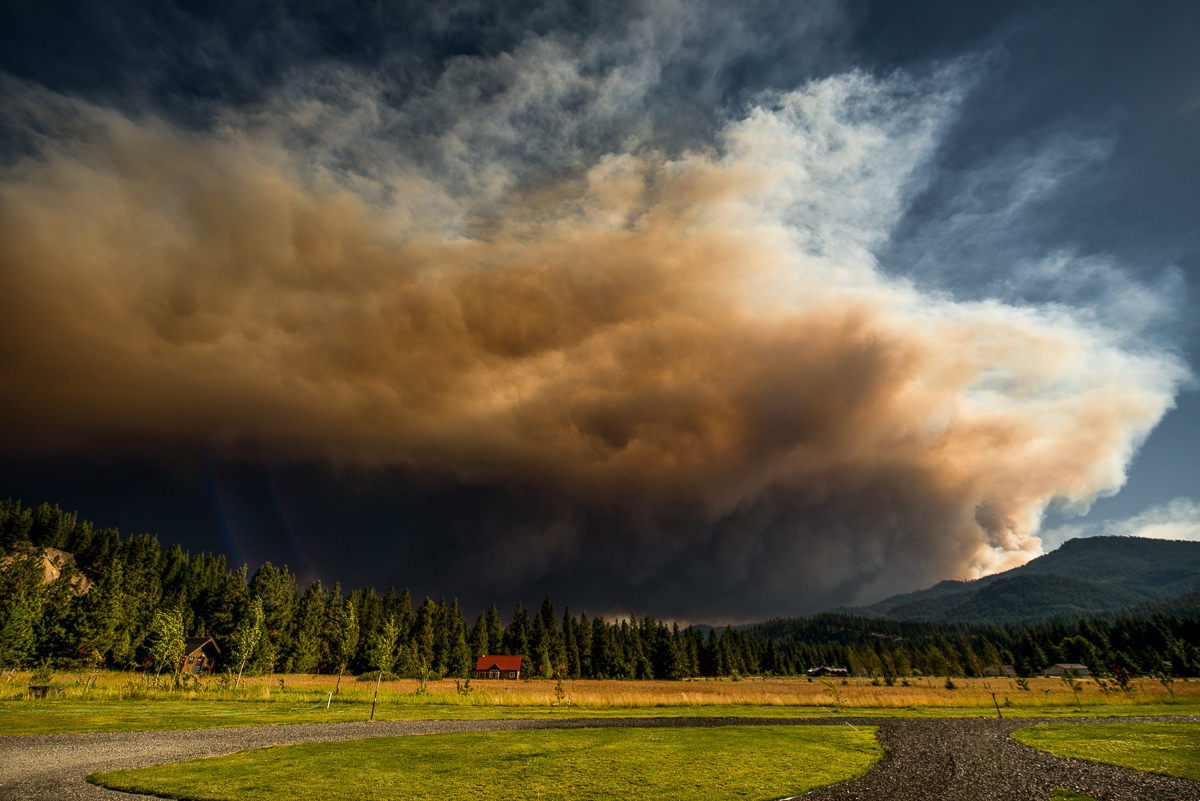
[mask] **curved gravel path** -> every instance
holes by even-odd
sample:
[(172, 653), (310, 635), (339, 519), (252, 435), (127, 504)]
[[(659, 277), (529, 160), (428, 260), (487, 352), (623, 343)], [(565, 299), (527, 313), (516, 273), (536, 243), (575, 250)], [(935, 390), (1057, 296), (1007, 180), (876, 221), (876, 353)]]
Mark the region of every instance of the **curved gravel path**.
[(859, 780), (816, 790), (802, 797), (807, 801), (843, 800), (848, 799), (910, 801), (941, 799), (948, 801), (1025, 801), (1040, 799), (1048, 801), (1053, 788), (1062, 787), (1105, 801), (1189, 801), (1200, 798), (1200, 782), (1153, 775), (1117, 767), (1056, 756), (1032, 749), (1009, 738), (1009, 734), (1021, 728), (1046, 723), (1143, 722), (1198, 722), (1200, 718), (1192, 716), (1159, 718), (1027, 719), (920, 719), (892, 720), (880, 726), (877, 738), (888, 753)]
[[(889, 801), (988, 801), (1048, 799), (1052, 788), (1065, 787), (1100, 800), (1200, 801), (1200, 782), (1162, 777), (1044, 754), (1008, 739), (1011, 732), (1031, 725), (1068, 722), (1058, 719), (887, 719), (639, 718), (633, 719), (418, 721), (287, 725), (178, 731), (0, 736), (0, 799), (88, 799), (113, 801), (151, 798), (117, 793), (86, 784), (84, 777), (93, 772), (180, 761), (275, 745), (441, 733), (549, 728), (730, 726), (735, 725), (843, 725), (879, 727), (878, 738), (888, 752), (862, 779), (806, 793), (805, 800), (854, 799)], [(1200, 721), (1198, 717), (1093, 719), (1069, 722)]]

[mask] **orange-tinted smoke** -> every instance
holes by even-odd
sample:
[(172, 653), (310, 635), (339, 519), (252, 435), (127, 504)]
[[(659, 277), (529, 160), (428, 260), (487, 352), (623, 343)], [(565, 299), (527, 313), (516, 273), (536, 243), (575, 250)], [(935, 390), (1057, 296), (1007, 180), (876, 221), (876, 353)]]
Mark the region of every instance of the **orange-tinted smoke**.
[[(619, 529), (634, 581), (683, 565), (697, 552), (722, 554), (720, 582), (757, 582), (768, 597), (853, 585), (866, 600), (924, 578), (965, 577), (1018, 564), (1037, 554), (1040, 513), (1055, 498), (1083, 503), (1120, 485), (1132, 450), (1168, 407), (1180, 373), (1168, 358), (1125, 351), (1116, 339), (1063, 313), (928, 298), (874, 273), (854, 235), (845, 247), (805, 248), (773, 205), (782, 178), (756, 156), (753, 120), (732, 133), (727, 154), (695, 153), (673, 160), (651, 150), (612, 154), (570, 174), (509, 182), (484, 214), (411, 170), (397, 167), (389, 177), (395, 200), (370, 199), (336, 177), (300, 168), (296, 154), (250, 128), (194, 133), (77, 104), (75, 125), (52, 130), (39, 153), (5, 170), (0, 186), (0, 407), (9, 454), (203, 447), (263, 450), (275, 459), (414, 466), (440, 482), (469, 481), (532, 489), (563, 510), (556, 524), (532, 531), (516, 526), (502, 562), (522, 576), (560, 568), (584, 548), (588, 517), (601, 516)], [(479, 573), (501, 556), (473, 555)], [(858, 211), (838, 224), (869, 226)], [(429, 208), (451, 209), (442, 225)], [(540, 552), (520, 557), (523, 540)]]

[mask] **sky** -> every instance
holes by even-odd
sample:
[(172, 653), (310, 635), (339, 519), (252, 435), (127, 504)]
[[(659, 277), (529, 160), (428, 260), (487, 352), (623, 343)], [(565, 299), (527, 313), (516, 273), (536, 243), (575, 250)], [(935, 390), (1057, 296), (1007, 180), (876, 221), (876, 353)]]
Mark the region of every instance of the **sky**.
[(300, 578), (458, 599), (469, 612), (551, 597), (576, 611), (725, 624), (809, 613), (1013, 568), (1075, 536), (1130, 535), (1200, 540), (1197, 284), (1200, 269), (1200, 11), (1194, 3), (910, 2), (181, 3), (5, 4), (0, 15), (0, 497), (60, 504), (103, 526), (225, 555), (233, 565), (287, 564)]

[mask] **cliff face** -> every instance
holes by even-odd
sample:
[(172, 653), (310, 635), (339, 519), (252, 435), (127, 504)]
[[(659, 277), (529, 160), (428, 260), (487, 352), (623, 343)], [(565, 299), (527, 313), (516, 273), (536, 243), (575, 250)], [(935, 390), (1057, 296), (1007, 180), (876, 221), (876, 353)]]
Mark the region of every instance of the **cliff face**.
[[(92, 588), (92, 582), (78, 570), (74, 555), (68, 552), (53, 548), (38, 549), (32, 546), (17, 548), (27, 554), (36, 556), (40, 559), (43, 576), (43, 583), (48, 584), (58, 579), (65, 573), (69, 574), (69, 580), (76, 595), (84, 595)], [(10, 555), (0, 559), (0, 571), (6, 570), (21, 555)]]

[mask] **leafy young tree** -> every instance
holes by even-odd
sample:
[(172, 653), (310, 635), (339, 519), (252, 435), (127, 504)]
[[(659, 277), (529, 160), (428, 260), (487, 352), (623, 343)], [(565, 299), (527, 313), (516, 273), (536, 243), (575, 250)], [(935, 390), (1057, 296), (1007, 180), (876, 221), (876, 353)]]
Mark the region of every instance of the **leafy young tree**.
[(341, 599), (339, 587), (335, 587), (334, 597), (329, 601), (326, 630), (326, 640), (328, 647), (328, 654), (331, 666), (337, 669), (338, 677), (335, 694), (340, 692), (340, 682), (343, 674), (355, 654), (359, 638), (359, 625), (354, 605), (350, 599)]
[(371, 669), (379, 672), (380, 676), (386, 670), (390, 670), (393, 664), (398, 635), (398, 626), (395, 617), (389, 617), (384, 621), (383, 625), (373, 632), (367, 645), (367, 653), (368, 663)]
[(170, 610), (159, 610), (155, 615), (151, 628), (150, 652), (153, 658), (156, 669), (155, 682), (164, 668), (171, 668), (174, 672), (173, 681), (177, 685), (184, 655), (184, 630), (181, 609), (175, 608)]
[(372, 704), (371, 720), (373, 720), (375, 708), (379, 687), (382, 677), (382, 673), (392, 665), (399, 632), (399, 628), (394, 616), (389, 616), (382, 626), (375, 632), (368, 646), (368, 657), (373, 668), (378, 671), (375, 692), (375, 699)]
[(235, 689), (239, 687), (244, 669), (254, 653), (262, 634), (264, 617), (262, 599), (255, 595), (247, 606), (246, 612), (232, 638), (231, 658), (238, 666), (238, 672)]

